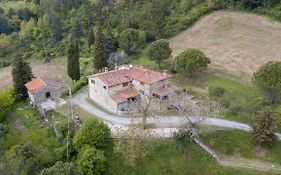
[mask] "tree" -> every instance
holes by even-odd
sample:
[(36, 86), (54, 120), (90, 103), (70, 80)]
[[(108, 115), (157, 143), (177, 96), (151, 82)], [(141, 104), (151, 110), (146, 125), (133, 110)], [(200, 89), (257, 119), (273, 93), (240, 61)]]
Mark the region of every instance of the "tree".
[(129, 28), (131, 29), (129, 29), (124, 30), (120, 35), (119, 40), (119, 45), (121, 49), (122, 49), (129, 55), (135, 54), (138, 50), (139, 42), (139, 34), (138, 30)]
[(192, 74), (196, 71), (199, 70), (206, 69), (208, 65), (209, 64), (211, 63), (210, 59), (201, 51), (197, 49), (187, 49), (187, 50), (179, 54), (175, 59), (175, 70), (181, 73), (186, 73), (190, 75), (192, 78)]
[(100, 175), (104, 172), (105, 168), (105, 160), (104, 152), (99, 150), (95, 148), (89, 147), (84, 147), (79, 153), (77, 161), (78, 168), (81, 174), (90, 175)]
[(110, 134), (110, 130), (107, 126), (107, 125), (102, 122), (96, 121), (98, 120), (91, 120), (84, 125), (75, 136), (73, 142), (76, 149), (79, 150), (88, 145), (89, 146), (94, 147), (98, 149), (105, 147), (106, 143), (106, 139), (109, 138)]
[(107, 59), (108, 61), (110, 54), (115, 53), (117, 50), (118, 46), (118, 42), (114, 36), (113, 35), (111, 28), (111, 27), (110, 25), (109, 30), (105, 38), (105, 44), (104, 42), (105, 46), (104, 45)]
[(61, 161), (57, 161), (59, 162), (56, 162), (56, 164), (49, 168), (43, 169), (40, 173), (40, 175), (77, 175), (78, 173), (77, 169), (76, 168), (73, 163), (69, 163), (65, 162), (65, 163)]
[(164, 60), (168, 59), (170, 57), (172, 50), (170, 49), (168, 41), (163, 39), (161, 39), (152, 43), (148, 48), (147, 55), (150, 59), (154, 60), (158, 63), (159, 69), (161, 66), (161, 62)]
[(254, 144), (258, 146), (258, 148), (265, 148), (269, 146), (273, 145), (276, 140), (276, 137), (273, 130), (273, 124), (272, 111), (270, 107), (264, 107), (260, 112), (259, 110), (257, 114), (258, 120), (256, 124), (255, 124), (253, 128), (252, 139), (254, 143)]
[(3, 120), (7, 114), (8, 112), (11, 108), (14, 101), (13, 94), (11, 90), (0, 90), (0, 121), (4, 121)]
[(141, 29), (145, 31), (147, 41), (151, 41), (155, 39), (156, 36), (161, 36), (164, 30), (165, 20), (169, 13), (170, 12), (171, 2), (170, 0), (164, 0), (166, 1), (160, 0), (155, 0), (151, 1), (146, 1), (144, 2), (140, 11), (139, 18), (139, 24)]
[(74, 37), (79, 39), (80, 38), (84, 35), (84, 33), (82, 25), (79, 19), (78, 18), (77, 16), (75, 19), (70, 22), (72, 22), (71, 25), (72, 26), (71, 31), (72, 35), (74, 35)]
[(35, 157), (34, 152), (33, 146), (29, 144), (19, 144), (21, 145), (16, 145), (10, 148), (5, 154), (2, 158), (3, 162), (5, 162), (4, 167), (5, 165), (6, 174), (38, 174), (38, 171), (40, 166), (39, 165), (41, 162), (36, 161)]
[(94, 55), (95, 53), (94, 65), (96, 69), (101, 69), (107, 66), (107, 59), (108, 59), (106, 54), (105, 45), (105, 38), (103, 34), (100, 26), (99, 26), (97, 31), (96, 36), (94, 47)]
[(91, 46), (94, 44), (95, 40), (94, 31), (93, 33), (93, 29), (91, 26), (88, 32), (88, 46), (89, 50), (91, 50)]
[(25, 86), (26, 83), (32, 80), (33, 76), (33, 74), (30, 66), (29, 63), (28, 63), (24, 61), (23, 60), (21, 56), (18, 56), (15, 60), (13, 65), (12, 74), (14, 85), (14, 89), (17, 101), (18, 100), (22, 100), (26, 98), (28, 96), (26, 87)]
[(7, 18), (3, 17), (5, 16), (0, 15), (0, 34), (5, 33), (5, 34), (9, 34), (13, 31), (11, 27), (8, 22)]
[(262, 90), (268, 94), (271, 98), (272, 105), (273, 104), (274, 104), (276, 100), (277, 96), (281, 94), (281, 62), (268, 62), (258, 69), (253, 75), (253, 82)]
[(75, 81), (78, 81), (80, 78), (80, 70), (79, 53), (79, 46), (78, 41), (74, 36), (70, 36), (69, 47), (68, 46), (67, 57), (68, 57), (67, 62), (67, 68), (68, 74), (71, 79)]

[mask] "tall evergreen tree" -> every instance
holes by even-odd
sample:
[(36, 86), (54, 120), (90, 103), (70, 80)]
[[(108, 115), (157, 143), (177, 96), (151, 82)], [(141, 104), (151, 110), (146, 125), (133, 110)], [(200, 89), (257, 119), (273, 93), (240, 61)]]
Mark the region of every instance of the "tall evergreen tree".
[(90, 28), (89, 26), (88, 37), (88, 46), (89, 50), (91, 50), (91, 46), (94, 44), (95, 40), (95, 36), (94, 35), (92, 25)]
[(255, 144), (260, 148), (264, 148), (272, 145), (276, 141), (276, 137), (273, 130), (273, 124), (272, 111), (270, 107), (266, 107), (259, 111), (258, 114), (258, 120), (256, 124), (253, 128), (252, 139)]
[(118, 42), (116, 38), (114, 37), (111, 27), (111, 25), (110, 25), (108, 30), (107, 33), (105, 40), (105, 45), (106, 57), (109, 58), (110, 54), (116, 52), (118, 47)]
[(70, 37), (69, 45), (67, 53), (67, 58), (68, 56), (67, 63), (67, 68), (68, 74), (71, 79), (75, 81), (78, 81), (80, 78), (80, 69), (79, 52), (79, 46), (78, 41), (72, 34)]
[(13, 65), (12, 74), (14, 84), (14, 88), (16, 97), (16, 100), (21, 100), (25, 99), (28, 95), (27, 90), (25, 86), (26, 83), (32, 80), (33, 76), (33, 74), (30, 66), (28, 62), (25, 62), (22, 58), (22, 56), (18, 56), (15, 60)]
[(107, 56), (105, 48), (105, 38), (103, 34), (100, 26), (99, 26), (97, 31), (96, 36), (94, 47), (94, 52), (95, 56), (94, 63), (94, 67), (97, 69), (102, 69), (102, 68), (107, 66)]

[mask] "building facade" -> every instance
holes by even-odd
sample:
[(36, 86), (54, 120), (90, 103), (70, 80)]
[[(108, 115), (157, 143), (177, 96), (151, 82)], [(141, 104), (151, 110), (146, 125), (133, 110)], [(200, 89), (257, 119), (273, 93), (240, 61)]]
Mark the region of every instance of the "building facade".
[(164, 72), (159, 72), (146, 69), (141, 66), (131, 65), (123, 65), (125, 66), (116, 67), (115, 70), (109, 71), (106, 70), (102, 73), (96, 74), (88, 77), (89, 89), (89, 98), (99, 105), (113, 113), (120, 114), (126, 113), (129, 109), (128, 102), (131, 100), (135, 100), (144, 96), (154, 96), (160, 98), (167, 98), (178, 89), (167, 80), (172, 76)]

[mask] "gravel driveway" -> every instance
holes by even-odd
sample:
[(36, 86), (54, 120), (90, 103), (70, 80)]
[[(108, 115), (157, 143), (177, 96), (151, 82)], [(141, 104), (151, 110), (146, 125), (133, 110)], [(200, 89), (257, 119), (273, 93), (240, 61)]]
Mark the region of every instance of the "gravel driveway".
[[(73, 97), (73, 104), (77, 105), (89, 113), (94, 115), (105, 121), (110, 124), (114, 125), (118, 125), (127, 126), (134, 124), (137, 124), (141, 122), (141, 118), (134, 117), (134, 118), (129, 116), (127, 117), (119, 116), (107, 113), (88, 102), (87, 97), (88, 99), (87, 93), (83, 92), (85, 93), (80, 93)], [(155, 117), (150, 117), (147, 119), (147, 123), (151, 123), (156, 125), (158, 129), (159, 128), (176, 128), (181, 126), (186, 123), (186, 119), (185, 117), (177, 116), (169, 116), (165, 117), (157, 116), (153, 116)], [(206, 117), (202, 122), (202, 124), (228, 128), (233, 129), (237, 129), (249, 132), (250, 131), (252, 130), (250, 126), (245, 124), (240, 123), (222, 119), (210, 117)], [(202, 119), (202, 118), (194, 116), (189, 116), (189, 118), (193, 121), (197, 121)], [(281, 134), (277, 133), (276, 134), (281, 141)]]

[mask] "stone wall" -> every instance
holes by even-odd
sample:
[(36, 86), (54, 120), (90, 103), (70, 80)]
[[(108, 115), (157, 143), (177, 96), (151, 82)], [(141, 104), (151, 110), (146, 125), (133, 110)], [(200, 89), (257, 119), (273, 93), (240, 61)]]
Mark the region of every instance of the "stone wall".
[(46, 95), (48, 93), (50, 93), (50, 97), (48, 98), (52, 99), (56, 99), (60, 97), (61, 97), (62, 93), (62, 88), (55, 87), (49, 86), (42, 88), (37, 91), (33, 92), (29, 92), (29, 96), (31, 101), (36, 104), (39, 104), (43, 102), (46, 102), (48, 99)]

